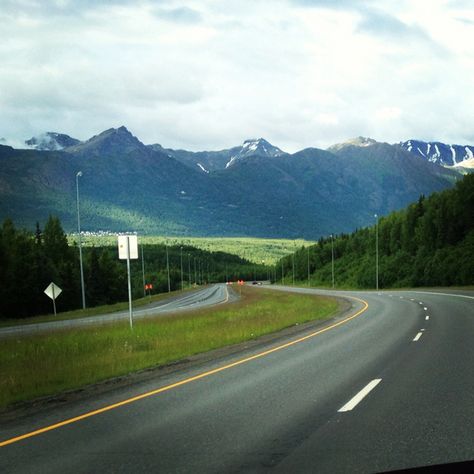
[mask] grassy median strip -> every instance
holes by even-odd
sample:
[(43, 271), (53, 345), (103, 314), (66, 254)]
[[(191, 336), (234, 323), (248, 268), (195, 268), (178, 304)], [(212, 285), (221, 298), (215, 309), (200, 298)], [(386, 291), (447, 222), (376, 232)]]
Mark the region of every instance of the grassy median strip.
[(297, 324), (330, 317), (337, 309), (339, 304), (333, 299), (319, 296), (301, 295), (251, 288), (243, 288), (241, 301), (225, 306), (137, 321), (131, 333), (127, 322), (104, 326), (58, 331), (48, 334), (1, 340), (0, 348), (0, 410), (16, 402), (29, 400), (46, 395), (50, 395), (142, 369), (162, 365), (217, 348), (255, 338)]

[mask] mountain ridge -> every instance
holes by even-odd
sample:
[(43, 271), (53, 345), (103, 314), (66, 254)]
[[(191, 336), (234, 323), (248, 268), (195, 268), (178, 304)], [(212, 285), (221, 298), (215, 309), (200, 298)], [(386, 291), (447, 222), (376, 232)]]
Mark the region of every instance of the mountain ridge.
[[(145, 145), (124, 127), (106, 130), (90, 139), (62, 150), (42, 151), (31, 149), (21, 150), (0, 146), (0, 219), (10, 216), (27, 228), (34, 228), (35, 222), (47, 219), (49, 214), (58, 215), (68, 231), (74, 230), (76, 225), (75, 204), (75, 175), (80, 170), (83, 174), (79, 181), (81, 193), (81, 221), (84, 230), (137, 231), (150, 234), (217, 236), (294, 237), (316, 238), (332, 233), (345, 232), (368, 225), (373, 219), (374, 212), (381, 215), (403, 207), (417, 198), (450, 187), (460, 175), (435, 163), (423, 160), (398, 146), (367, 139), (359, 140), (364, 146), (357, 146), (352, 143), (331, 151), (314, 148), (308, 148), (292, 154), (284, 152), (263, 139), (248, 139), (240, 146), (217, 152), (177, 152), (158, 146)], [(227, 166), (232, 157), (240, 153), (240, 157)], [(260, 145), (262, 153), (254, 153)]]

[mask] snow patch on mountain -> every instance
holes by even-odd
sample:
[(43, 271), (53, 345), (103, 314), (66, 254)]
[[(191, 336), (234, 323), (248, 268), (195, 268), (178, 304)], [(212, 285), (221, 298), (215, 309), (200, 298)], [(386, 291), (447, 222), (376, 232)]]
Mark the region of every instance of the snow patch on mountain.
[(236, 153), (231, 156), (229, 161), (226, 163), (225, 168), (232, 166), (236, 161), (248, 156), (255, 156), (255, 155), (267, 157), (275, 157), (280, 156), (286, 154), (282, 150), (274, 146), (264, 139), (262, 137), (257, 139), (249, 139), (244, 141), (242, 146), (236, 148)]
[(209, 170), (206, 169), (201, 163), (197, 163), (197, 166), (204, 172), (208, 174), (209, 174)]
[(465, 168), (464, 161), (471, 160), (474, 155), (474, 146), (466, 145), (459, 145), (447, 144), (439, 142), (425, 142), (412, 139), (398, 144), (407, 151), (433, 163), (448, 167), (459, 165)]
[(379, 142), (371, 138), (359, 136), (338, 144), (333, 145), (327, 149), (330, 151), (338, 151), (342, 149), (350, 146), (363, 147), (369, 147)]
[(62, 150), (65, 148), (76, 145), (80, 143), (80, 141), (65, 134), (54, 132), (47, 132), (31, 138), (24, 143), (30, 148), (38, 150), (55, 151)]

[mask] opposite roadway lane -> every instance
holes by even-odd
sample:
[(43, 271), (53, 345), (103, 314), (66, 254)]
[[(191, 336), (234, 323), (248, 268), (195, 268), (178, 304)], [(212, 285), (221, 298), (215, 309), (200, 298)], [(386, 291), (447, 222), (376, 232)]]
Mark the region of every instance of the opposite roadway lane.
[(420, 292), (416, 291), (336, 292), (300, 289), (304, 292), (332, 294), (351, 298), (352, 308), (343, 318), (328, 323), (329, 330), (319, 325), (298, 334), (213, 360), (188, 369), (181, 369), (153, 380), (100, 395), (95, 400), (84, 400), (4, 423), (0, 429), (0, 469), (1, 473), (42, 472), (260, 472), (373, 472), (474, 459), (474, 371), (471, 364), (474, 359), (474, 292)]
[[(216, 284), (187, 293), (177, 295), (173, 297), (134, 309), (133, 314), (134, 320), (171, 312), (191, 310), (208, 306), (211, 306), (227, 302), (230, 296), (225, 284)], [(25, 335), (60, 329), (80, 327), (115, 322), (129, 319), (129, 310), (112, 313), (73, 319), (12, 326), (0, 328), (0, 338), (15, 335)]]

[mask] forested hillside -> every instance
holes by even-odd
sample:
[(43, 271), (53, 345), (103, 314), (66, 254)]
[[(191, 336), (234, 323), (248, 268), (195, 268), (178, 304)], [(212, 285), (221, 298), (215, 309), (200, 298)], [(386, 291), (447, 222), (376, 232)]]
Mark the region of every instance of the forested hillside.
[[(378, 226), (379, 260), (379, 288), (397, 287), (467, 285), (474, 284), (474, 175), (467, 175), (452, 189), (433, 194), (428, 199), (421, 196), (417, 202), (412, 204), (402, 211), (392, 213), (379, 219)], [(358, 230), (351, 234), (342, 234), (334, 238), (321, 239), (317, 245), (301, 249), (294, 254), (284, 258), (277, 264), (277, 280), (281, 279), (282, 269), (287, 284), (292, 281), (294, 259), (295, 280), (308, 280), (308, 261), (311, 285), (332, 286), (332, 244), (334, 248), (334, 274), (336, 287), (349, 287), (374, 288), (376, 284), (376, 225)]]
[[(58, 218), (50, 217), (42, 230), (38, 223), (34, 233), (16, 228), (10, 219), (5, 220), (0, 229), (0, 319), (24, 317), (52, 312), (52, 301), (44, 294), (44, 290), (52, 281), (64, 291), (57, 299), (58, 312), (82, 307), (81, 299), (79, 253), (76, 245), (70, 246)], [(153, 293), (160, 293), (191, 286), (240, 278), (248, 279), (267, 278), (267, 268), (227, 253), (207, 251), (189, 246), (169, 246), (157, 245), (143, 245), (146, 282), (153, 285)], [(126, 262), (118, 259), (117, 245), (108, 246), (83, 247), (84, 275), (87, 307), (127, 300)], [(132, 261), (131, 269), (133, 294), (134, 298), (143, 297), (143, 276), (141, 259)], [(167, 260), (169, 264), (169, 286), (168, 281)]]

